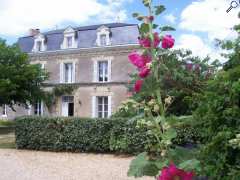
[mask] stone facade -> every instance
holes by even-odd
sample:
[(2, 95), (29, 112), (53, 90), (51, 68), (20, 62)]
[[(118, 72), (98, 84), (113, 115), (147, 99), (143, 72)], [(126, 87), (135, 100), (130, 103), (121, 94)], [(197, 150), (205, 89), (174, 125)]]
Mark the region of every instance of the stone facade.
[[(137, 45), (129, 45), (125, 46), (110, 47), (68, 50), (56, 51), (51, 52), (31, 53), (29, 54), (31, 63), (36, 64), (43, 64), (46, 71), (50, 73), (49, 79), (45, 83), (46, 89), (52, 89), (53, 87), (65, 83), (60, 83), (60, 64), (66, 62), (75, 62), (75, 82), (69, 84), (76, 87), (74, 91), (70, 96), (74, 96), (74, 116), (81, 117), (97, 117), (97, 114), (93, 115), (93, 106), (92, 97), (111, 96), (111, 105), (109, 105), (111, 109), (111, 114), (116, 111), (121, 102), (127, 98), (128, 94), (126, 86), (129, 80), (130, 80), (129, 75), (135, 71), (135, 68), (129, 63), (128, 56), (129, 53), (139, 48)], [(96, 72), (94, 72), (94, 61), (109, 60), (111, 61), (111, 78), (109, 82), (95, 82), (94, 77)], [(43, 107), (43, 115), (52, 116), (62, 116), (62, 97), (59, 97), (55, 105), (54, 103), (50, 114), (46, 106)], [(8, 119), (12, 119), (18, 116), (34, 114), (34, 108), (26, 109), (18, 106), (15, 113), (11, 109), (7, 108)], [(69, 97), (69, 94), (65, 95)]]
[(35, 33), (28, 36), (19, 38), (18, 44), (23, 52), (28, 53), (31, 64), (40, 64), (49, 74), (49, 79), (44, 82), (44, 87), (46, 91), (51, 91), (54, 87), (67, 84), (74, 87), (74, 91), (70, 94), (66, 94), (57, 98), (56, 102), (47, 108), (43, 101), (39, 102), (28, 107), (28, 108), (16, 106), (16, 112), (7, 107), (5, 109), (0, 107), (0, 117), (4, 118), (13, 119), (18, 116), (27, 115), (62, 116), (95, 117), (108, 117), (116, 111), (121, 102), (127, 98), (128, 94), (126, 86), (130, 79), (129, 74), (133, 73), (135, 69), (128, 59), (128, 54), (135, 50), (139, 50), (138, 39), (139, 34), (138, 25), (134, 24), (116, 23), (104, 24), (73, 28), (69, 27), (65, 29), (51, 31), (42, 33), (38, 30)]

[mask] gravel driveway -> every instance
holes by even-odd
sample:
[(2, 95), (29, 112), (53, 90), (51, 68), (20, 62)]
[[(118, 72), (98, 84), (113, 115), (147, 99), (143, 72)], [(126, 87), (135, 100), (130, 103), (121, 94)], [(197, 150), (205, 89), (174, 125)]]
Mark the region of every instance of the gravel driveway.
[[(127, 177), (127, 173), (128, 167), (132, 158), (119, 156), (96, 154), (63, 153), (41, 152), (35, 151), (31, 151), (8, 149), (0, 149), (0, 180), (132, 180), (136, 179)], [(153, 180), (153, 178), (144, 177), (136, 180)]]

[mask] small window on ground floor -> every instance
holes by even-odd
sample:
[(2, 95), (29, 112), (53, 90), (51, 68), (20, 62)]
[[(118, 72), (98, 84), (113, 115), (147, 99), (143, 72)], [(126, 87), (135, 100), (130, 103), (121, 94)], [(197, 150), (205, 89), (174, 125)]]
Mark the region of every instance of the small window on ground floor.
[(43, 115), (43, 103), (40, 101), (39, 101), (35, 103), (34, 106), (34, 115), (38, 115), (39, 116)]
[(109, 116), (108, 107), (109, 106), (108, 97), (106, 96), (100, 96), (102, 97), (97, 97), (97, 112), (98, 118), (107, 118)]
[(5, 117), (7, 116), (7, 106), (4, 104), (2, 107), (2, 116)]

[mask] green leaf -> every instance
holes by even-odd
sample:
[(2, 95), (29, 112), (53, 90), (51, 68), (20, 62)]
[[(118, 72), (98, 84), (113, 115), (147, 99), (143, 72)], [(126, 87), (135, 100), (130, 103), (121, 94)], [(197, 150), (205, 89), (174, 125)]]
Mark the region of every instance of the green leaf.
[(140, 154), (131, 162), (130, 167), (128, 171), (128, 176), (140, 177), (145, 176), (156, 176), (158, 174), (159, 170), (157, 166), (155, 165), (154, 161), (149, 161), (146, 152), (144, 152)]
[(157, 24), (153, 24), (153, 29), (155, 29), (159, 26)]
[(155, 15), (159, 15), (160, 14), (166, 10), (165, 6), (161, 5), (157, 6), (155, 6)]
[(191, 159), (194, 159), (196, 155), (196, 151), (185, 148), (178, 146), (176, 148), (172, 149), (169, 150), (168, 154), (170, 158), (174, 161), (174, 163), (178, 164), (183, 162), (184, 161)]
[(195, 171), (200, 172), (201, 170), (201, 168), (200, 161), (196, 159), (191, 159), (186, 161), (185, 161), (179, 164), (178, 167), (187, 171), (193, 171), (197, 172)]
[(138, 13), (133, 13), (132, 16), (138, 20), (141, 21), (144, 19), (144, 16)]
[(133, 13), (132, 16), (135, 18), (139, 16), (141, 14), (137, 13)]
[(143, 0), (143, 2), (144, 6), (149, 7), (151, 2), (151, 0)]
[(175, 129), (171, 128), (169, 129), (165, 132), (164, 133), (162, 136), (163, 141), (164, 140), (168, 140), (171, 141), (172, 139), (177, 137), (177, 133)]
[(162, 31), (175, 31), (176, 29), (170, 26), (165, 26), (158, 28)]
[(145, 23), (144, 23), (142, 24), (141, 24), (140, 28), (140, 32), (143, 33), (148, 33), (149, 31), (149, 25)]

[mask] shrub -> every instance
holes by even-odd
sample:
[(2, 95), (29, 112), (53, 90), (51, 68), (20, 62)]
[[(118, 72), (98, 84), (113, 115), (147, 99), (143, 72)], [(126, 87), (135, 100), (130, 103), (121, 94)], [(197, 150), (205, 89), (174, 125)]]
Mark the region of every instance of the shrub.
[[(133, 154), (149, 150), (149, 143), (155, 139), (146, 133), (146, 129), (142, 128), (137, 128), (137, 120), (121, 118), (103, 119), (79, 118), (65, 118), (57, 117), (53, 118), (43, 117), (36, 117), (32, 116), (30, 117), (23, 117), (16, 119), (16, 147), (20, 149), (46, 150), (49, 151), (60, 151), (83, 152), (107, 152), (126, 153)], [(179, 138), (176, 139), (177, 142), (182, 143), (186, 141), (186, 134), (180, 134)]]

